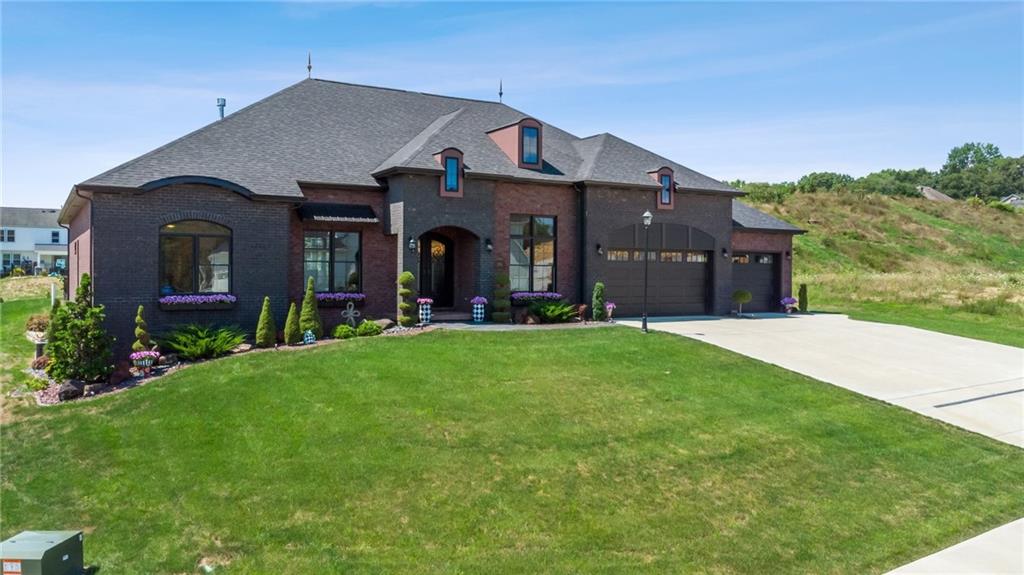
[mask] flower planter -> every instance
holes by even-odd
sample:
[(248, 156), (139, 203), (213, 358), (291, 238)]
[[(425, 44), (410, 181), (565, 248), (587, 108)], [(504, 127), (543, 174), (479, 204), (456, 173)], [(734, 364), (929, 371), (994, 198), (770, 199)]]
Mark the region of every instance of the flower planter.
[(163, 311), (199, 311), (222, 310), (229, 310), (235, 308), (235, 302), (207, 302), (205, 303), (172, 303), (170, 304), (160, 303), (160, 309)]
[(133, 360), (133, 365), (138, 368), (144, 369), (152, 367), (155, 362), (154, 358), (144, 358), (140, 359)]
[(318, 307), (327, 308), (346, 308), (350, 302), (357, 308), (363, 307), (366, 298), (364, 294), (350, 293), (320, 293), (316, 295)]
[(420, 323), (427, 324), (431, 323), (432, 317), (432, 304), (428, 303), (419, 304), (419, 317)]
[(520, 307), (527, 306), (536, 302), (557, 302), (563, 299), (562, 293), (554, 292), (515, 292), (510, 295), (511, 305), (515, 307)]
[(485, 318), (485, 304), (473, 304), (472, 309), (472, 317), (474, 323), (483, 323)]
[(209, 310), (222, 310), (234, 308), (237, 299), (234, 295), (226, 294), (193, 294), (189, 295), (170, 295), (159, 298), (160, 309), (164, 311), (186, 311)]

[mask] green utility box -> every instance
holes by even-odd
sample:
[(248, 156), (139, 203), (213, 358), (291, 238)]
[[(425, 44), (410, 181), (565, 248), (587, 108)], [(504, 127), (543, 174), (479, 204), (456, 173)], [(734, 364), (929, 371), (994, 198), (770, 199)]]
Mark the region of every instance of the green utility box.
[(83, 536), (81, 531), (25, 531), (0, 543), (0, 559), (2, 563), (1, 575), (81, 575), (84, 568), (83, 545)]

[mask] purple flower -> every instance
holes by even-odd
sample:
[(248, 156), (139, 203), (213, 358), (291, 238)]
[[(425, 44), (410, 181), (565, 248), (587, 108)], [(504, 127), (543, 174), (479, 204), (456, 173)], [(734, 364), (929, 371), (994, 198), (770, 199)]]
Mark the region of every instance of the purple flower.
[(517, 302), (521, 303), (539, 301), (558, 301), (564, 298), (561, 293), (555, 292), (527, 292), (516, 292), (511, 294), (510, 298), (512, 302)]
[(792, 306), (797, 304), (798, 300), (795, 298), (791, 296), (786, 296), (788, 297), (784, 297), (781, 301), (782, 306)]
[(616, 304), (610, 301), (605, 303), (605, 309), (610, 312), (611, 311), (615, 309), (616, 309)]
[(360, 302), (365, 300), (367, 296), (363, 293), (337, 292), (322, 292), (315, 295), (318, 302)]
[(133, 361), (152, 358), (154, 361), (160, 358), (160, 353), (156, 351), (138, 351), (130, 354), (129, 359)]
[(417, 304), (421, 305), (425, 305), (425, 304), (429, 305), (434, 303), (434, 299), (426, 297), (424, 298), (419, 298), (416, 300)]
[(170, 295), (159, 298), (159, 303), (165, 305), (182, 305), (197, 304), (220, 303), (234, 303), (237, 299), (234, 295), (228, 294), (191, 294), (187, 295)]
[(476, 305), (485, 305), (489, 302), (488, 301), (485, 297), (481, 296), (475, 296), (475, 297), (471, 299), (471, 304)]

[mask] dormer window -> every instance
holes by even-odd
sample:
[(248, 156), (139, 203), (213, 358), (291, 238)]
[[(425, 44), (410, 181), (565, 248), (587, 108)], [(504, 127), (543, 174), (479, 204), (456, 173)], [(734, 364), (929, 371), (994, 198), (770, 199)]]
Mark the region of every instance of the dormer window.
[(661, 186), (657, 198), (657, 205), (658, 209), (674, 209), (675, 188), (674, 173), (672, 169), (668, 167), (662, 167), (661, 169), (650, 173), (651, 177)]
[(463, 197), (463, 181), (464, 177), (463, 160), (463, 155), (461, 151), (455, 148), (448, 148), (435, 155), (435, 159), (440, 163), (443, 173), (440, 179), (440, 187), (439, 192), (442, 197)]
[(523, 164), (539, 164), (539, 129), (532, 126), (522, 126), (522, 156), (521, 160)]

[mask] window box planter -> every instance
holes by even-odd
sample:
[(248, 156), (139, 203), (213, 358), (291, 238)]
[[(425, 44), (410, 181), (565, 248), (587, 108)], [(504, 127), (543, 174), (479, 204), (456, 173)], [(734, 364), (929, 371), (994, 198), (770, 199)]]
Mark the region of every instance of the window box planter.
[(510, 297), (512, 306), (527, 306), (536, 302), (557, 302), (563, 300), (563, 295), (557, 292), (513, 292)]
[(365, 294), (359, 293), (333, 292), (316, 293), (317, 304), (320, 308), (346, 308), (350, 302), (357, 308), (363, 307), (366, 298)]
[(196, 294), (194, 295), (172, 295), (161, 297), (159, 301), (160, 309), (164, 311), (191, 311), (214, 310), (225, 310), (234, 308), (237, 300), (235, 296), (228, 294)]

